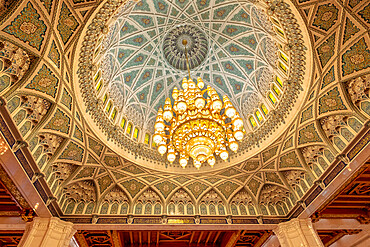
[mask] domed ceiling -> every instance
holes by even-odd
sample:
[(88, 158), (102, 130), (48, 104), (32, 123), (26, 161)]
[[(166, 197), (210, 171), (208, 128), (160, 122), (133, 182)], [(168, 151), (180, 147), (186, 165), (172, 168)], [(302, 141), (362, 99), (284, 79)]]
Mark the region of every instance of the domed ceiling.
[(151, 1), (143, 0), (137, 4), (121, 10), (116, 19), (110, 26), (110, 31), (103, 43), (102, 56), (102, 67), (109, 94), (114, 98), (118, 98), (117, 105), (124, 110), (131, 107), (135, 108), (137, 120), (143, 120), (144, 125), (150, 123), (146, 127), (151, 129), (159, 107), (163, 105), (166, 98), (170, 97), (173, 87), (180, 87), (180, 82), (187, 74), (182, 39), (188, 40), (191, 74), (194, 79), (200, 75), (207, 85), (212, 85), (220, 95), (228, 95), (237, 109), (243, 116), (247, 116), (258, 105), (268, 89), (273, 78), (273, 71), (276, 66), (277, 52), (277, 46), (271, 37), (274, 33), (270, 22), (265, 14), (249, 1)]
[[(175, 86), (179, 88), (182, 78), (187, 76), (184, 48), (182, 41), (186, 39), (192, 78), (202, 77), (205, 83), (216, 89), (220, 96), (228, 95), (236, 109), (244, 119), (247, 136), (242, 140), (238, 154), (231, 154), (231, 164), (218, 159), (219, 168), (240, 162), (258, 152), (263, 142), (268, 143), (277, 139), (280, 132), (286, 128), (286, 123), (291, 121), (294, 114), (301, 106), (302, 100), (295, 101), (298, 96), (304, 98), (308, 91), (304, 90), (311, 81), (311, 77), (303, 78), (303, 73), (311, 74), (311, 66), (303, 66), (311, 63), (311, 57), (305, 61), (305, 52), (311, 46), (302, 40), (307, 34), (307, 30), (299, 27), (288, 4), (269, 3), (272, 9), (266, 11), (268, 4), (255, 5), (249, 1), (152, 1), (144, 0), (134, 4), (127, 4), (121, 7), (110, 17), (106, 13), (115, 6), (103, 7), (92, 21), (105, 26), (96, 28), (93, 24), (86, 27), (86, 35), (79, 41), (82, 46), (78, 67), (79, 85), (83, 105), (95, 123), (90, 126), (102, 137), (107, 137), (107, 144), (114, 150), (121, 153), (127, 158), (147, 167), (147, 158), (151, 161), (150, 167), (158, 169), (169, 167), (184, 172), (179, 164), (170, 165), (151, 147), (150, 142), (157, 111), (171, 95), (172, 90)], [(90, 43), (94, 40), (95, 48), (93, 55)], [(138, 155), (137, 150), (143, 150)], [(139, 148), (138, 143), (144, 144)]]

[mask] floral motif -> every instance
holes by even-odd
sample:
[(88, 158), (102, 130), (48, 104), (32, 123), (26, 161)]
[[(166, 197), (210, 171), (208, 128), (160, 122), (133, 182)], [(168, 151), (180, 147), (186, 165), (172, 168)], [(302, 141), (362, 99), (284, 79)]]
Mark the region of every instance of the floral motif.
[(313, 26), (319, 27), (321, 29), (327, 31), (334, 25), (338, 18), (338, 8), (334, 5), (330, 3), (323, 5), (319, 6), (317, 11), (316, 16), (313, 22)]
[(334, 66), (331, 67), (331, 68), (323, 78), (321, 88), (322, 89), (331, 83), (335, 81)]
[(54, 63), (59, 69), (60, 67), (60, 54), (58, 49), (54, 41), (53, 40), (49, 51), (48, 57), (54, 62)]
[(36, 10), (33, 6), (31, 2), (28, 2), (26, 6), (16, 18), (12, 21), (10, 25), (6, 26), (3, 31), (10, 34), (14, 36), (22, 41), (27, 43), (38, 50), (40, 50), (44, 37), (47, 28), (44, 22), (40, 20), (40, 16)]
[(133, 199), (145, 186), (143, 183), (136, 181), (138, 180), (133, 179), (126, 181), (121, 183), (121, 184), (130, 194)]
[(370, 24), (370, 5), (368, 4), (367, 6), (358, 13), (364, 20)]
[(315, 124), (311, 124), (306, 127), (302, 129), (299, 131), (298, 144), (304, 144), (314, 142), (322, 142), (322, 140), (319, 136), (314, 125)]
[(68, 134), (69, 132), (71, 119), (63, 112), (59, 109), (57, 109), (52, 119), (45, 125), (44, 129), (49, 129), (59, 131), (63, 133)]
[(37, 91), (45, 93), (53, 97), (55, 97), (58, 86), (59, 80), (46, 65), (42, 65), (42, 66), (38, 73), (33, 79), (26, 87), (26, 88), (31, 89), (37, 90)]
[(343, 55), (342, 57), (343, 63), (342, 68), (343, 72), (343, 76), (351, 74), (355, 71), (359, 71), (367, 68), (370, 67), (370, 51), (368, 50), (368, 46), (364, 38), (361, 38), (357, 43), (350, 47), (350, 50), (346, 51)]
[(322, 67), (326, 67), (325, 66), (333, 55), (334, 55), (335, 41), (335, 34), (337, 33), (335, 33), (331, 36), (323, 43), (317, 48), (317, 52), (319, 56), (320, 62)]
[(222, 185), (217, 186), (217, 189), (222, 192), (222, 194), (226, 197), (224, 198), (229, 198), (231, 194), (233, 194), (235, 191), (239, 186), (237, 184), (227, 181), (227, 182), (220, 184)]
[(280, 157), (279, 168), (289, 168), (296, 167), (300, 167), (303, 165), (301, 165), (296, 153), (294, 152), (296, 151), (293, 151)]
[(66, 44), (70, 38), (76, 30), (78, 28), (79, 24), (76, 19), (72, 14), (67, 6), (63, 1), (57, 28), (64, 44)]
[(71, 160), (74, 161), (82, 162), (83, 157), (84, 149), (78, 145), (72, 142), (71, 141), (59, 157), (61, 159)]
[(340, 94), (337, 87), (335, 87), (335, 88), (326, 93), (326, 94), (319, 99), (319, 114), (320, 114), (332, 111), (342, 110), (346, 110), (347, 108), (343, 103), (342, 98), (341, 100)]
[(301, 118), (300, 123), (302, 123), (312, 118), (313, 117), (312, 108), (313, 108), (312, 105), (311, 106), (307, 108), (307, 109), (302, 112), (302, 114)]
[(102, 194), (113, 182), (109, 175), (104, 175), (106, 176), (97, 179), (97, 182), (99, 186), (100, 194)]
[(343, 40), (343, 44), (347, 41), (355, 34), (361, 30), (353, 24), (348, 17), (347, 19), (346, 17), (346, 22), (344, 31)]
[(61, 103), (66, 106), (70, 111), (72, 107), (72, 98), (71, 96), (65, 88), (63, 91), (63, 92), (61, 100)]
[(207, 188), (207, 186), (206, 185), (199, 182), (195, 182), (191, 184), (186, 186), (193, 194), (196, 197), (194, 198), (198, 198)]
[(170, 193), (172, 193), (177, 186), (174, 184), (170, 182), (166, 181), (160, 183), (155, 185), (156, 188), (162, 193), (165, 198), (167, 198)]

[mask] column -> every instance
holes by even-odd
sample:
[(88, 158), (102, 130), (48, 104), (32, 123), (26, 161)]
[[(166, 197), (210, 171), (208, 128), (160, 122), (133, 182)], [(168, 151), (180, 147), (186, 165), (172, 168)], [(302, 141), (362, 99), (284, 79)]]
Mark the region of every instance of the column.
[(76, 231), (73, 227), (73, 223), (63, 221), (56, 217), (47, 218), (43, 218), (35, 217), (32, 222), (28, 222), (23, 236), (18, 246), (23, 247), (32, 247), (36, 246), (41, 247), (68, 247), (71, 239)]
[(313, 227), (312, 223), (310, 218), (306, 219), (296, 219), (298, 218), (290, 220), (289, 222), (280, 223), (274, 232), (277, 236), (280, 243), (281, 247), (324, 247), (317, 233)]

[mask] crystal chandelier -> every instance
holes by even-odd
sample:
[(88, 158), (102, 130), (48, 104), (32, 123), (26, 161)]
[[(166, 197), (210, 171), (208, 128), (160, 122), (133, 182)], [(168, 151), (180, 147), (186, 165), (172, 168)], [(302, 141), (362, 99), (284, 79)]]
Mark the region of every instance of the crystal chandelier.
[(182, 80), (182, 89), (179, 90), (175, 87), (172, 92), (172, 96), (174, 103), (172, 106), (170, 98), (166, 99), (164, 107), (159, 109), (155, 125), (155, 133), (152, 140), (157, 144), (159, 154), (164, 155), (167, 151), (167, 158), (170, 163), (173, 163), (179, 154), (179, 164), (185, 169), (190, 157), (193, 159), (194, 166), (199, 169), (204, 162), (207, 162), (212, 168), (216, 161), (214, 154), (219, 155), (225, 162), (229, 156), (227, 147), (235, 153), (238, 149), (238, 141), (242, 140), (243, 136), (243, 121), (226, 95), (221, 100), (215, 89), (209, 86), (203, 90), (204, 84), (202, 78), (197, 77), (197, 84), (191, 79), (186, 47), (188, 41), (182, 40), (185, 47), (185, 53), (189, 77)]

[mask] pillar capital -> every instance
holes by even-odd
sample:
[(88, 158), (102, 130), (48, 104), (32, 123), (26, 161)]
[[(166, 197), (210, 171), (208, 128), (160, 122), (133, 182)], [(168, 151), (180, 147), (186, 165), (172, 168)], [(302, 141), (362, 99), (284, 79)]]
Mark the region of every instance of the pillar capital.
[(324, 247), (319, 237), (312, 224), (311, 219), (300, 219), (296, 218), (284, 223), (280, 223), (277, 228), (273, 230), (279, 240), (281, 246), (284, 247)]
[(56, 217), (46, 218), (35, 217), (32, 222), (28, 222), (23, 236), (18, 246), (25, 247), (37, 246), (42, 247), (48, 247), (52, 246), (59, 247), (68, 247), (72, 237), (76, 231), (73, 227), (73, 223), (63, 221)]

